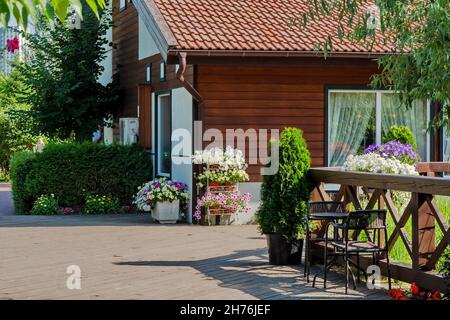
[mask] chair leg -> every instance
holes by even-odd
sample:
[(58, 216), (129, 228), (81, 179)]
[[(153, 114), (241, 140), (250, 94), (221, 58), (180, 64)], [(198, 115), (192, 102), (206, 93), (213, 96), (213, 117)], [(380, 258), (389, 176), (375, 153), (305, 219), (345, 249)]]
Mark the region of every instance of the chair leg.
[(357, 274), (358, 272), (357, 276), (357, 280), (359, 284), (360, 282), (360, 261), (359, 252), (357, 252)]
[(307, 270), (308, 254), (308, 248), (309, 236), (308, 229), (306, 233), (305, 250), (304, 267), (304, 277), (308, 276), (307, 275)]
[(327, 253), (328, 241), (327, 236), (325, 240), (324, 255), (324, 288), (326, 288), (327, 274), (327, 268), (328, 270), (327, 264), (328, 258)]
[(388, 279), (388, 287), (390, 291), (391, 289), (391, 272), (390, 268), (389, 253), (387, 253), (386, 256), (387, 263)]
[(348, 294), (348, 288), (349, 272), (349, 268), (348, 253), (346, 250), (344, 255), (345, 263), (345, 294)]

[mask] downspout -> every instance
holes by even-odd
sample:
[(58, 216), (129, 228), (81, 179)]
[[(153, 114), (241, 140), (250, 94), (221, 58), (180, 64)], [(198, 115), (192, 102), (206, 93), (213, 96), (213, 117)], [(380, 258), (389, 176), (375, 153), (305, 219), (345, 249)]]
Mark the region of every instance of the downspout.
[(181, 82), (183, 86), (193, 97), (199, 104), (200, 106), (203, 102), (203, 99), (200, 94), (194, 87), (190, 82), (185, 79), (184, 74), (186, 70), (187, 63), (186, 62), (187, 53), (185, 52), (178, 52), (179, 68), (177, 72), (177, 79)]

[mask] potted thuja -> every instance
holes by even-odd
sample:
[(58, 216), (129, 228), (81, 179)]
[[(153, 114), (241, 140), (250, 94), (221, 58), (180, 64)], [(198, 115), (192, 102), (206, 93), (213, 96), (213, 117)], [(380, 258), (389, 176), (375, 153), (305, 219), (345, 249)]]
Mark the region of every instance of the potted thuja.
[(310, 167), (310, 154), (300, 129), (294, 128), (286, 128), (282, 133), (279, 141), (271, 140), (270, 145), (273, 153), (273, 148), (278, 148), (279, 162), (278, 169), (275, 174), (264, 176), (261, 191), (261, 204), (256, 213), (256, 220), (262, 233), (266, 235), (269, 252), (269, 263), (275, 265), (300, 264), (306, 225), (307, 204), (310, 198), (307, 178)]
[(180, 217), (180, 213), (187, 209), (189, 197), (189, 193), (187, 185), (181, 182), (168, 180), (164, 178), (159, 178), (144, 184), (143, 186), (139, 187), (139, 191), (135, 197), (134, 203), (140, 211), (151, 212), (153, 218), (161, 223), (176, 223)]

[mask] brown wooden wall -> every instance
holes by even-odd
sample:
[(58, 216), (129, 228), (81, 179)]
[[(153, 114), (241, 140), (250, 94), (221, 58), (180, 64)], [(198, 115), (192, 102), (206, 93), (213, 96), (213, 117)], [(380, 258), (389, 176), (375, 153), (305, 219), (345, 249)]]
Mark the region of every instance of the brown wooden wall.
[[(375, 61), (365, 60), (327, 60), (311, 58), (299, 61), (294, 65), (269, 65), (265, 64), (253, 65), (206, 64), (198, 65), (197, 82), (197, 87), (204, 100), (202, 108), (202, 117), (204, 129), (217, 128), (223, 130), (241, 128), (245, 130), (249, 128), (283, 129), (285, 127), (298, 127), (302, 129), (312, 156), (312, 166), (325, 166), (325, 125), (324, 94), (326, 86), (364, 86), (370, 82), (370, 76), (378, 71)], [(261, 181), (259, 166), (250, 166), (249, 171), (252, 181)]]
[[(118, 117), (137, 117), (138, 93), (138, 85), (146, 83), (146, 67), (148, 63), (152, 63), (152, 77), (151, 92), (163, 91), (180, 87), (180, 83), (176, 78), (175, 65), (166, 65), (166, 81), (160, 82), (160, 65), (161, 57), (159, 54), (140, 60), (138, 58), (139, 47), (138, 44), (138, 29), (139, 23), (137, 11), (132, 3), (127, 3), (127, 8), (121, 12), (119, 9), (119, 0), (114, 0), (114, 5), (113, 18), (114, 22), (113, 33), (113, 41), (115, 48), (113, 51), (113, 73), (119, 73), (120, 84), (124, 94), (123, 104), (120, 110)], [(193, 67), (187, 66), (185, 74), (186, 79), (193, 80)], [(117, 136), (119, 130), (115, 130)], [(116, 124), (119, 119), (115, 119)]]

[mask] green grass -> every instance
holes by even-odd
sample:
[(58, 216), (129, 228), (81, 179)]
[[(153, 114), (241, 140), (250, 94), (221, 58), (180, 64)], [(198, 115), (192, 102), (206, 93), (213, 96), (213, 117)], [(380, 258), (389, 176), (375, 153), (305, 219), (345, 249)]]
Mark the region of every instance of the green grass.
[[(389, 257), (393, 260), (407, 264), (411, 264), (412, 262), (407, 250), (400, 236), (399, 236), (390, 251)], [(442, 213), (447, 224), (450, 224), (450, 197), (440, 196), (436, 196), (435, 200)], [(387, 221), (388, 225), (388, 237), (390, 237), (392, 233), (395, 228), (395, 224), (390, 213), (388, 213), (388, 217)], [(436, 235), (435, 239), (436, 245), (442, 240), (443, 234), (437, 222), (435, 225)], [(412, 240), (411, 217), (410, 217), (405, 225), (405, 229), (407, 234), (410, 241)], [(361, 204), (364, 208), (368, 200), (365, 199), (361, 199)], [(397, 208), (399, 215), (403, 214), (403, 209)]]

